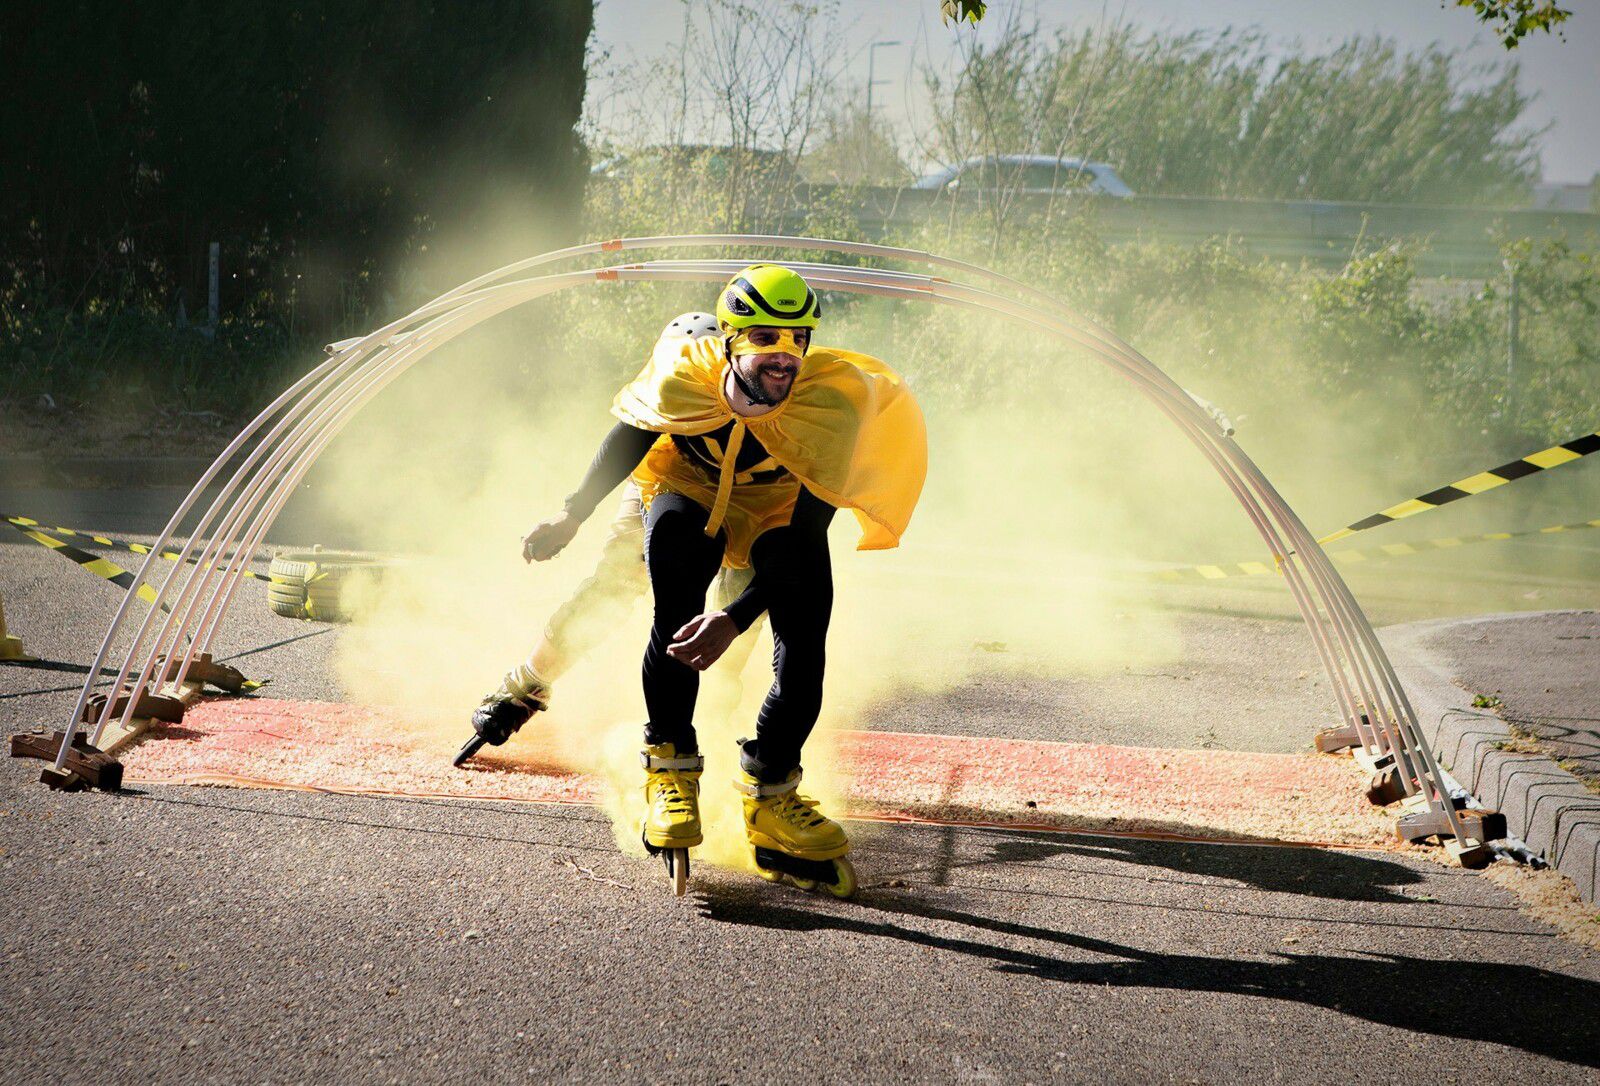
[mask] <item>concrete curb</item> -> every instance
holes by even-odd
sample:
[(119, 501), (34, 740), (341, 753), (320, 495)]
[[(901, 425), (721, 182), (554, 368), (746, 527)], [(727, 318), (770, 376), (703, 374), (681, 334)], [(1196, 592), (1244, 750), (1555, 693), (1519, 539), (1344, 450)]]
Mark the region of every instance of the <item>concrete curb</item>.
[(1463, 626), (1527, 618), (1531, 612), (1431, 621), (1388, 627), (1379, 632), (1416, 712), (1419, 724), (1442, 764), (1486, 806), (1504, 812), (1511, 831), (1575, 883), (1583, 900), (1593, 903), (1600, 899), (1600, 797), (1548, 756), (1502, 749), (1513, 738), (1506, 722), (1495, 712), (1471, 706), (1473, 695), (1456, 684), (1447, 664), (1430, 646)]
[(133, 489), (157, 487), (191, 486), (212, 463), (212, 458), (183, 456), (119, 457), (69, 457), (51, 458), (22, 455), (0, 456), (0, 478), (6, 486), (21, 489), (60, 488), (106, 489)]

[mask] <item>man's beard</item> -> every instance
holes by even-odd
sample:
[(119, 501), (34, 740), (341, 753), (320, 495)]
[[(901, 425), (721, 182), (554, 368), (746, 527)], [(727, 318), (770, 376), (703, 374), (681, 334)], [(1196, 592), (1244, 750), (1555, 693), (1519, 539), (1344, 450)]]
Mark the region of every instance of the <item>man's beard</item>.
[(755, 392), (769, 403), (777, 403), (786, 398), (792, 390), (794, 381), (793, 374), (786, 380), (776, 379), (781, 382), (781, 389), (774, 389), (773, 382), (764, 372), (764, 365), (756, 361), (762, 356), (751, 355), (743, 357), (737, 371), (748, 392)]

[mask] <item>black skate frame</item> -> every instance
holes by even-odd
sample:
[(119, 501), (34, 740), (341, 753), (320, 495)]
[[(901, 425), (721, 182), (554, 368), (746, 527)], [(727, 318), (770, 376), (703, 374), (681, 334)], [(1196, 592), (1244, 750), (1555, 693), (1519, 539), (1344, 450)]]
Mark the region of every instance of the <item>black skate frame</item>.
[(760, 868), (827, 885), (833, 885), (839, 882), (839, 874), (834, 860), (809, 860), (768, 848), (758, 846), (754, 849), (756, 865)]

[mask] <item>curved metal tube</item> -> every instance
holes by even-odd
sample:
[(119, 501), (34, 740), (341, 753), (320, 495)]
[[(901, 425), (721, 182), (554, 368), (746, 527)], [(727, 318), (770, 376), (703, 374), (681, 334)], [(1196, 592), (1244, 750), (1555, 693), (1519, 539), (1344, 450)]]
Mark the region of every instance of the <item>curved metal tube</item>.
[[(465, 306), (438, 317), (415, 333), (407, 336), (403, 347), (394, 358), (385, 360), (386, 371), (375, 384), (344, 403), (310, 445), (304, 449), (263, 504), (259, 515), (246, 534), (244, 545), (235, 553), (235, 561), (241, 566), (259, 547), (263, 537), (306, 473), (331, 441), (360, 409), (419, 359), (411, 356), (427, 353), (445, 341), (433, 342), (434, 334), (474, 314), (477, 306)], [(195, 635), (196, 652), (207, 652), (234, 591), (243, 579), (231, 568), (219, 582)], [(528, 299), (520, 297), (495, 307), (493, 311), (479, 315), (473, 324)], [(186, 672), (191, 652), (175, 684), (180, 685)]]
[[(637, 248), (761, 243), (919, 261), (984, 277), (1045, 302), (1048, 312), (939, 277), (906, 272), (789, 262), (824, 288), (894, 297), (922, 297), (948, 304), (997, 311), (1057, 333), (1124, 374), (1197, 445), (1241, 505), (1270, 548), (1306, 621), (1343, 715), (1365, 740), (1377, 738), (1364, 724), (1362, 709), (1382, 723), (1408, 774), (1444, 793), (1439, 768), (1415, 724), (1414, 713), (1369, 622), (1304, 525), (1250, 459), (1169, 376), (1113, 334), (1072, 315), (1040, 292), (996, 272), (914, 250), (780, 235), (705, 235), (615, 240), (574, 247), (525, 260), (482, 276), (354, 343), (302, 379), (239, 436), (188, 497), (153, 550), (159, 551), (210, 479), (264, 421), (321, 373), (324, 379), (258, 446), (195, 530), (202, 532), (225, 498), (301, 409), (321, 398), (316, 414), (303, 418), (228, 513), (220, 536), (205, 549), (214, 559), (230, 544), (238, 527), (256, 515), (224, 570), (203, 560), (178, 598), (192, 596), (181, 618), (171, 613), (151, 646), (135, 690), (152, 683), (152, 665), (169, 633), (174, 648), (194, 617), (196, 604), (215, 574), (221, 574), (180, 670), (182, 676), (199, 645), (209, 645), (230, 603), (243, 566), (306, 471), (355, 412), (392, 380), (431, 350), (497, 312), (555, 290), (591, 281), (717, 281), (747, 261), (653, 261), (484, 286), (524, 269), (572, 257)], [(121, 686), (155, 611), (151, 611), (117, 680)], [(372, 353), (336, 386), (339, 357), (351, 362)], [(102, 660), (126, 610), (127, 599), (102, 646)], [(412, 333), (403, 330), (431, 317), (435, 323)]]
[[(275, 415), (329, 370), (340, 363), (337, 356), (318, 365), (283, 392), (263, 410), (235, 437), (203, 474), (172, 515), (136, 572), (134, 581), (124, 596), (90, 667), (89, 676), (77, 700), (66, 729), (69, 740), (75, 733), (114, 639), (126, 618), (139, 585), (146, 583), (157, 556), (171, 539), (178, 526), (226, 463), (234, 457), (249, 438), (258, 431)], [(64, 742), (54, 764), (58, 771), (64, 763), (69, 744)], [(127, 677), (125, 666), (113, 686), (113, 691), (119, 689)]]
[[(363, 355), (416, 320), (454, 307), (454, 303), (435, 302), (358, 340), (344, 344), (338, 352), (306, 374), (264, 409), (227, 447), (180, 504), (142, 564), (103, 639), (67, 730), (74, 734), (93, 689), (94, 678), (109, 655), (110, 646), (120, 630), (139, 586), (148, 582), (155, 555), (167, 548), (179, 525), (220, 472), (251, 436), (288, 405), (288, 411), (248, 455), (190, 533), (177, 561), (156, 591), (156, 599), (140, 626), (112, 688), (119, 691), (127, 681), (135, 657), (167, 592), (185, 572), (185, 566), (199, 539), (224, 502), (289, 425), (336, 382), (341, 371), (363, 361)], [(92, 741), (97, 741), (110, 719), (115, 698), (108, 698), (96, 721)], [(551, 278), (589, 281), (594, 277), (586, 272)], [(64, 744), (54, 763), (58, 770), (63, 766), (69, 746)], [(145, 673), (135, 690), (145, 690), (149, 675)], [(124, 722), (132, 716), (124, 712)], [(130, 699), (130, 709), (137, 699)]]
[[(162, 643), (169, 641), (175, 648), (205, 587), (218, 571), (216, 563), (224, 548), (233, 542), (234, 533), (257, 502), (267, 481), (275, 477), (288, 459), (311, 442), (319, 431), (335, 423), (341, 426), (351, 415), (339, 411), (364, 391), (363, 403), (430, 349), (429, 340), (419, 334), (407, 337), (405, 343), (392, 354), (375, 354), (326, 395), (313, 414), (302, 420), (255, 475), (246, 491), (202, 553), (200, 562), (177, 597), (176, 604), (147, 650), (134, 690), (157, 689), (166, 666), (157, 670), (156, 663)], [(483, 319), (528, 299), (487, 299)], [(131, 720), (137, 699), (130, 699), (121, 719), (124, 726)], [(195, 650), (192, 644), (179, 668), (186, 672)], [(581, 273), (570, 273), (566, 276), (549, 277), (557, 282), (547, 290), (559, 289), (560, 281)], [(177, 610), (187, 602), (181, 624)], [(96, 740), (106, 722), (97, 725)], [(446, 323), (456, 314), (446, 313)]]

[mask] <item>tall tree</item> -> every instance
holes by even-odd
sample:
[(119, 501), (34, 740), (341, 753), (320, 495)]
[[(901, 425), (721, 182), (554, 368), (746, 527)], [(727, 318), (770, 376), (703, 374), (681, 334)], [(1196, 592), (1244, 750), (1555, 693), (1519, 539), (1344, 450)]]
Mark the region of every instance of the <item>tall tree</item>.
[(0, 119), (0, 257), (10, 278), (64, 306), (128, 288), (160, 293), (200, 282), (208, 241), (225, 242), (231, 267), (269, 280), (313, 264), (339, 285), (400, 267), (444, 274), (510, 255), (512, 247), (572, 236), (584, 179), (583, 152), (574, 131), (583, 104), (585, 48), (593, 21), (593, 0), (488, 0), (460, 9), (425, 0), (355, 0), (338, 6), (297, 0), (268, 5), (238, 0), (148, 0), (138, 4), (69, 2), (7, 6), (0, 32), (0, 62), (14, 85)]

